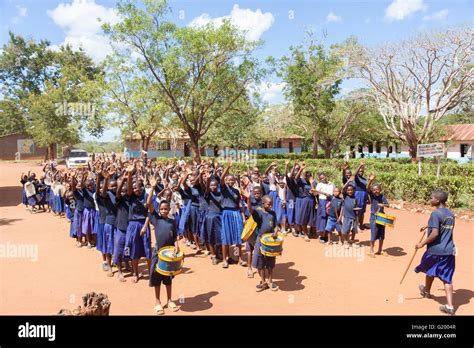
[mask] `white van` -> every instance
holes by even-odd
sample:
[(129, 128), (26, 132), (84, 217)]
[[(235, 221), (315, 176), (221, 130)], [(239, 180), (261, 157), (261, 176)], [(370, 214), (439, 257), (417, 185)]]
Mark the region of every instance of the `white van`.
[(66, 164), (67, 168), (78, 168), (87, 167), (90, 160), (88, 153), (86, 151), (79, 149), (73, 149), (72, 151), (71, 149), (69, 156), (66, 161)]

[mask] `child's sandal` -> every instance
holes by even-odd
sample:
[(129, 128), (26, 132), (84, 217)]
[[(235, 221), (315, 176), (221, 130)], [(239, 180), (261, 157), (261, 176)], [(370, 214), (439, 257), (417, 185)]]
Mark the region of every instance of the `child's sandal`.
[(154, 307), (154, 309), (157, 315), (164, 315), (165, 313), (163, 307), (160, 305), (158, 305)]
[(175, 312), (179, 311), (179, 307), (172, 301), (170, 301), (167, 303), (167, 307), (172, 311)]

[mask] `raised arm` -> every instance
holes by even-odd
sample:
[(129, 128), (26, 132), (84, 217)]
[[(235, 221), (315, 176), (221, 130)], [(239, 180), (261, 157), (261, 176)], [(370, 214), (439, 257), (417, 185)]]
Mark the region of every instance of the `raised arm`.
[(231, 158), (228, 162), (228, 164), (224, 169), (221, 176), (221, 187), (225, 187), (225, 178), (227, 175), (229, 171), (232, 166), (232, 162)]
[(265, 171), (265, 175), (269, 175), (268, 174), (270, 171), (271, 170), (276, 167), (277, 167), (277, 163), (276, 162), (272, 162), (266, 169)]
[(127, 189), (127, 196), (130, 197), (132, 196), (133, 192), (133, 187), (132, 182), (133, 184), (132, 178), (132, 174), (134, 170), (134, 165), (130, 164), (127, 168), (126, 171), (128, 184)]

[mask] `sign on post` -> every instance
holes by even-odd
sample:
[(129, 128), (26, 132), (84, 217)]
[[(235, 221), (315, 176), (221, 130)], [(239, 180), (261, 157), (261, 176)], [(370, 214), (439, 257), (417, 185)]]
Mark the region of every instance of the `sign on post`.
[(445, 143), (433, 143), (431, 144), (418, 144), (417, 147), (417, 157), (427, 157), (444, 156), (445, 149), (444, 144)]
[(444, 143), (433, 143), (431, 144), (418, 144), (417, 147), (417, 156), (419, 159), (419, 175), (421, 175), (421, 157), (437, 157), (437, 177), (439, 177), (440, 171), (440, 157), (445, 155), (445, 148)]

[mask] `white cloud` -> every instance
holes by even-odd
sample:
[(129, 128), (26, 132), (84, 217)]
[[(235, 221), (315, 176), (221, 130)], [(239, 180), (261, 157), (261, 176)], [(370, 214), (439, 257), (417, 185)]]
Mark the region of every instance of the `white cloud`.
[(266, 82), (262, 82), (258, 87), (259, 92), (261, 97), (263, 101), (271, 103), (274, 102), (278, 102), (282, 100), (283, 96), (282, 92), (284, 87), (285, 87), (286, 83), (282, 82), (280, 83)]
[(274, 17), (271, 12), (267, 12), (263, 13), (260, 9), (253, 11), (249, 9), (242, 9), (235, 3), (230, 14), (222, 17), (211, 18), (209, 14), (205, 13), (193, 19), (189, 24), (191, 26), (202, 26), (211, 22), (217, 25), (222, 24), (223, 20), (228, 19), (231, 23), (241, 30), (245, 32), (246, 39), (250, 41), (255, 41), (260, 39), (261, 35), (271, 27), (274, 21)]
[(432, 21), (445, 20), (447, 17), (449, 13), (450, 12), (446, 9), (444, 9), (437, 12), (432, 13), (431, 15), (427, 15), (422, 18), (423, 21)]
[(342, 21), (342, 17), (337, 15), (332, 12), (330, 12), (327, 16), (326, 18), (327, 22), (338, 22)]
[(115, 24), (119, 21), (119, 17), (114, 8), (108, 8), (95, 3), (95, 0), (75, 0), (69, 4), (62, 3), (52, 10), (47, 11), (48, 16), (52, 18), (55, 23), (66, 31), (66, 35), (63, 44), (70, 44), (73, 48), (77, 49), (81, 47), (98, 63), (113, 51), (106, 36), (102, 35), (101, 25), (105, 22)]
[(24, 18), (27, 17), (27, 8), (20, 5), (16, 5), (15, 7), (17, 10), (17, 14), (16, 16), (11, 18), (11, 23), (15, 24), (19, 23), (20, 19), (20, 18)]
[(412, 14), (421, 10), (425, 10), (427, 6), (423, 2), (423, 0), (395, 0), (385, 9), (385, 18), (390, 21), (398, 20), (402, 20), (408, 16)]
[(18, 16), (22, 17), (26, 17), (27, 15), (27, 8), (25, 7), (19, 6), (21, 5), (16, 5), (16, 8), (18, 12)]

